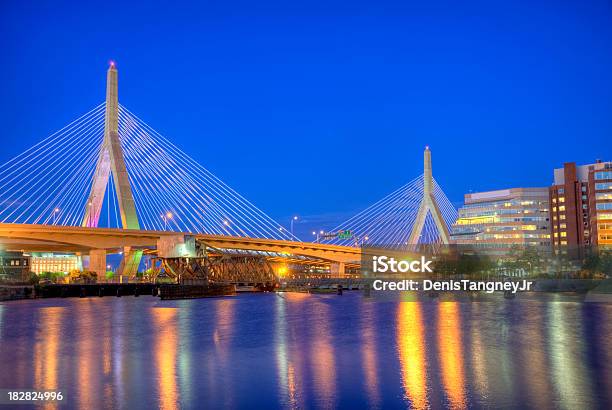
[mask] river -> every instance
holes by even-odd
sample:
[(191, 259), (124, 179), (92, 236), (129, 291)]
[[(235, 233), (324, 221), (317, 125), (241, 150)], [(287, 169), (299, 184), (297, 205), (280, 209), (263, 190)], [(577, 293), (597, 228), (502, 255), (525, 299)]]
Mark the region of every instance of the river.
[(29, 300), (0, 303), (0, 389), (36, 389), (61, 390), (65, 398), (60, 408), (92, 409), (97, 408), (269, 408), (481, 408), (485, 407), (546, 408), (609, 408), (612, 404), (612, 305), (549, 298), (528, 301), (502, 300), (498, 302), (380, 301), (347, 291), (343, 296), (293, 293), (245, 294), (233, 297), (175, 301), (161, 301), (150, 296)]

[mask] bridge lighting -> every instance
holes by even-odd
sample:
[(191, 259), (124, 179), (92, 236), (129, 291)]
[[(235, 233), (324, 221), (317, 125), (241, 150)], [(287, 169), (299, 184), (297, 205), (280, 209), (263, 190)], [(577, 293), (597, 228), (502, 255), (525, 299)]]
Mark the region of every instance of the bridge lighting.
[(294, 225), (294, 221), (297, 221), (298, 220), (298, 216), (293, 216), (291, 220), (290, 227), (291, 225), (291, 235), (295, 234), (294, 233), (294, 228), (293, 230)]
[(161, 217), (164, 222), (164, 230), (167, 230), (168, 225), (168, 221), (172, 219), (173, 218), (173, 214), (171, 212), (167, 212), (164, 216), (164, 214), (161, 215)]
[(228, 220), (224, 220), (223, 223), (224, 225), (229, 226), (229, 221)]

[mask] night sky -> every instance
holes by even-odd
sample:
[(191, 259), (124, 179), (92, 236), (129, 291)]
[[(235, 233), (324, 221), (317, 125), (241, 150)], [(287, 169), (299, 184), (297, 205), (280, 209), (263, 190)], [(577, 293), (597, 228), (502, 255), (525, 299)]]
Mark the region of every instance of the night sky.
[(1, 163), (9, 159), (104, 101), (107, 61), (115, 59), (120, 73), (120, 102), (275, 219), (288, 226), (291, 214), (301, 215), (295, 233), (308, 240), (312, 229), (330, 228), (422, 173), (422, 147), (432, 147), (434, 176), (454, 203), (460, 204), (466, 192), (524, 186), (546, 186), (552, 182), (552, 169), (568, 161), (583, 163), (612, 159), (612, 3), (608, 1), (445, 2), (432, 0), (419, 2), (352, 1), (294, 2), (152, 2), (136, 5), (123, 2), (2, 1), (0, 5), (0, 77)]

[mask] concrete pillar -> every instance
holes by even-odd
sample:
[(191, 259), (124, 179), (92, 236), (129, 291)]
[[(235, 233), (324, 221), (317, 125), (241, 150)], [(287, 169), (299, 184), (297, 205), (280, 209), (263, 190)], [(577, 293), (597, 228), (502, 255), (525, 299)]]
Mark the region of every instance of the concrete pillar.
[(164, 258), (193, 257), (197, 256), (195, 246), (195, 239), (193, 236), (177, 235), (170, 236), (162, 236), (157, 242), (157, 253), (159, 257)]
[(77, 252), (76, 255), (77, 261), (76, 268), (81, 271), (83, 271), (84, 267), (83, 254), (82, 256), (81, 252)]
[(439, 236), (444, 244), (450, 244), (450, 235), (447, 227), (444, 221), (433, 192), (433, 183), (431, 157), (431, 151), (427, 145), (424, 152), (423, 195), (408, 242), (411, 246), (418, 244), (424, 225), (427, 214), (430, 213), (436, 225)]
[(106, 270), (106, 250), (102, 249), (94, 249), (89, 251), (89, 271), (97, 272), (96, 273), (98, 277), (98, 280), (105, 280)]
[(142, 257), (144, 251), (137, 249), (133, 249), (129, 246), (125, 246), (123, 249), (123, 253), (121, 262), (119, 267), (117, 271), (117, 276), (118, 274), (121, 282), (122, 282), (136, 276)]
[(118, 100), (118, 72), (113, 62), (107, 71), (107, 85), (104, 138), (95, 171), (82, 225), (86, 227), (97, 227), (109, 178), (112, 173), (121, 221), (122, 229), (140, 229), (137, 213), (118, 132), (119, 105)]
[(330, 266), (330, 276), (334, 278), (340, 278), (345, 277), (345, 263), (343, 262), (332, 262)]

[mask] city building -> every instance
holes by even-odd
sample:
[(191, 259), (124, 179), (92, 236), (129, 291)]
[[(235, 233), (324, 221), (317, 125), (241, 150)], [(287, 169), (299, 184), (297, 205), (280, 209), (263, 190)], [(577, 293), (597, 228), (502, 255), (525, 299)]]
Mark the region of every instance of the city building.
[(33, 253), (31, 256), (31, 270), (39, 275), (44, 272), (61, 272), (68, 273), (74, 270), (82, 270), (82, 264), (81, 257), (73, 254), (40, 253)]
[(487, 248), (493, 248), (503, 253), (515, 246), (538, 246), (541, 250), (550, 251), (549, 200), (549, 193), (547, 188), (513, 188), (507, 189), (476, 193), (465, 194), (464, 204), (459, 210), (458, 218), (452, 227), (451, 239), (458, 245), (482, 245)]
[(0, 251), (0, 282), (5, 281), (22, 281), (27, 280), (30, 270), (30, 257), (20, 252), (16, 252)]
[(599, 246), (612, 245), (612, 162), (597, 161), (593, 164), (578, 166), (573, 162), (565, 163), (563, 168), (554, 169), (554, 183), (549, 189), (549, 198), (551, 206), (551, 236), (553, 249), (557, 251), (565, 247), (578, 248), (593, 245)]

